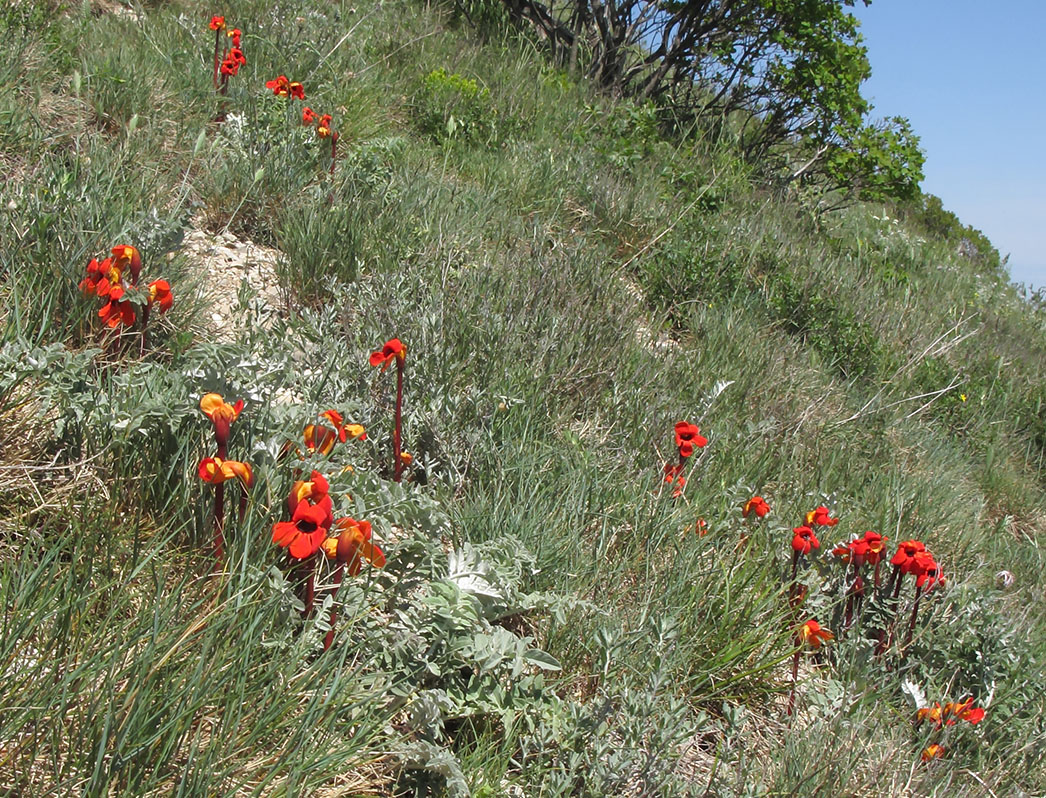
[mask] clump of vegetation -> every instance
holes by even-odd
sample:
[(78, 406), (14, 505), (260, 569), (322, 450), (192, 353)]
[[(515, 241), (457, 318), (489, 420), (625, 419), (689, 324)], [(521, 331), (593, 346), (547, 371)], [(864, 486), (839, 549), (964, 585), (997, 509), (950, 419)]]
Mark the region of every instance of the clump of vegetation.
[(496, 109), (492, 106), (488, 89), (479, 85), (475, 80), (456, 73), (449, 73), (441, 66), (425, 75), (414, 101), (414, 114), (418, 131), (430, 137), (437, 143), (457, 139), (481, 143), (492, 143), (498, 134)]

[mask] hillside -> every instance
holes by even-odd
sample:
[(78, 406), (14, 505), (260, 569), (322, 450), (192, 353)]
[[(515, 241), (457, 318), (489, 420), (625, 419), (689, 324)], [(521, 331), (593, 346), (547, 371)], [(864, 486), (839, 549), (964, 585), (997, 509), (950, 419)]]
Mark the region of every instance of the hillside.
[[(0, 162), (6, 179), (0, 205), (0, 606), (0, 793), (13, 795), (508, 796), (1046, 795), (1045, 557), (1046, 310), (1017, 293), (990, 244), (928, 197), (826, 210), (812, 191), (782, 189), (726, 135), (667, 129), (652, 106), (615, 98), (549, 61), (539, 42), (499, 19), (412, 0), (203, 4), (186, 0), (128, 5), (13, 3), (0, 7)], [(933, 568), (910, 554), (902, 576), (892, 564), (900, 543), (918, 539), (932, 554)]]

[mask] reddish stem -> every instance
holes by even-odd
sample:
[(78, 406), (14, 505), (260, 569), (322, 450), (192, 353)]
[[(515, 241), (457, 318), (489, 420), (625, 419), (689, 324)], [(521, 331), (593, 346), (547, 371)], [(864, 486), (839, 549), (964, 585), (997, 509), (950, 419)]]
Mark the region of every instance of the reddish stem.
[(403, 466), (401, 455), (401, 434), (403, 389), (404, 363), (404, 358), (397, 356), (397, 388), (395, 410), (395, 422), (393, 435), (394, 477), (395, 482), (401, 482)]
[(218, 89), (219, 54), (219, 51), (222, 29), (216, 30), (216, 35), (214, 51), (214, 61), (213, 76), (212, 80), (214, 88)]
[(224, 525), (224, 484), (219, 483), (215, 489), (214, 512), (214, 547), (216, 562), (215, 566), (217, 570), (221, 570), (224, 562), (224, 533), (223, 529)]
[[(223, 566), (224, 560), (224, 517), (225, 513), (224, 504), (224, 483), (219, 483), (215, 488), (215, 497), (213, 514), (214, 540), (214, 546), (216, 561), (216, 569), (220, 570)], [(217, 448), (217, 458), (223, 460), (228, 459), (227, 448), (227, 440), (223, 440), (216, 428), (215, 433)]]
[[(332, 606), (330, 611), (329, 622), (330, 628), (325, 637), (324, 644), (324, 650), (328, 650), (332, 644), (334, 637), (334, 629), (337, 617), (337, 610), (336, 606)], [(334, 583), (334, 589), (332, 593), (332, 599), (336, 599), (342, 580), (344, 567), (344, 563), (339, 562), (333, 577)]]
[(905, 652), (912, 640), (917, 617), (917, 613), (920, 599), (922, 594), (918, 583), (916, 583), (915, 592), (915, 598), (905, 640), (902, 647), (902, 659), (905, 654)]

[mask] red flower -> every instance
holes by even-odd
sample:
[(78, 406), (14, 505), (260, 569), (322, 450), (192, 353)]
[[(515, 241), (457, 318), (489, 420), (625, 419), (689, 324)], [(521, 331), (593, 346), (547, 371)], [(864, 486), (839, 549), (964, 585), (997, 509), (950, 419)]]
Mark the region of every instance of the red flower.
[(316, 131), (318, 137), (323, 138), (329, 137), (331, 134), (331, 124), (332, 118), (330, 114), (326, 114), (319, 118)]
[[(973, 708), (974, 699), (970, 697), (961, 702), (953, 703), (946, 703), (943, 711), (945, 716), (951, 715), (955, 717), (973, 724), (979, 723), (985, 716), (985, 710), (982, 708)], [(953, 725), (955, 721), (948, 721), (948, 725)]]
[(684, 467), (683, 464), (676, 464), (669, 462), (664, 465), (663, 469), (664, 475), (665, 473), (664, 481), (668, 483), (674, 482), (682, 473)]
[(309, 107), (304, 107), (302, 114), (302, 125), (312, 125), (318, 118), (317, 114)]
[(878, 564), (881, 560), (887, 538), (885, 538), (876, 532), (869, 530), (864, 534), (864, 541), (866, 545), (866, 551), (864, 557), (865, 561), (874, 566)]
[(799, 627), (796, 634), (798, 645), (806, 645), (813, 649), (819, 648), (823, 643), (834, 639), (834, 634), (825, 629), (822, 629), (817, 621), (810, 619)]
[(295, 481), (287, 501), (289, 511), (293, 514), (300, 503), (307, 502), (325, 509), (327, 519), (324, 525), (328, 529), (333, 522), (332, 509), (332, 502), (329, 495), (329, 483), (318, 471), (312, 470), (309, 481)]
[(811, 528), (806, 526), (801, 526), (793, 529), (794, 536), (792, 542), (792, 546), (793, 550), (801, 554), (809, 554), (811, 550), (819, 548), (819, 542)]
[[(407, 348), (397, 337), (386, 342), (381, 350), (373, 352), (370, 356), (369, 362), (372, 367), (381, 366), (383, 372), (387, 369), (390, 363), (397, 359), (402, 363), (405, 359)], [(329, 116), (325, 116), (324, 119), (329, 119)]]
[(926, 551), (925, 546), (922, 542), (915, 540), (900, 542), (898, 550), (891, 560), (891, 564), (899, 567), (902, 573), (913, 573), (914, 558), (918, 553)]
[(928, 591), (938, 583), (943, 584), (944, 580), (940, 567), (928, 552), (918, 552), (914, 558), (911, 573), (916, 576), (917, 587)]
[(297, 559), (305, 559), (319, 550), (327, 536), (329, 526), (324, 525), (327, 520), (327, 512), (323, 507), (304, 501), (297, 504), (291, 521), (274, 523), (272, 534), (272, 542), (288, 550), (290, 555)]
[(690, 457), (696, 448), (702, 448), (707, 445), (708, 441), (705, 437), (700, 435), (699, 427), (686, 421), (680, 421), (675, 424), (675, 441), (681, 457)]
[(216, 393), (208, 393), (201, 398), (200, 405), (201, 411), (216, 424), (222, 421), (230, 424), (237, 419), (244, 406), (244, 400), (239, 399), (234, 406), (226, 403), (221, 395)]
[(846, 562), (861, 566), (866, 562), (875, 566), (880, 560), (885, 538), (873, 531), (867, 531), (862, 538), (856, 538), (845, 544), (841, 544), (833, 550), (833, 554)]
[(337, 440), (337, 435), (334, 431), (322, 425), (316, 425), (310, 424), (305, 427), (304, 432), (304, 443), (309, 452), (314, 452), (318, 451), (324, 455), (328, 455), (332, 451)]
[(304, 440), (306, 448), (311, 452), (319, 451), (325, 455), (329, 454), (337, 441), (345, 442), (349, 439), (355, 439), (366, 440), (366, 433), (364, 427), (358, 424), (344, 424), (343, 418), (338, 411), (332, 409), (320, 413), (319, 416), (331, 422), (334, 427), (333, 430), (321, 424), (311, 424), (306, 426), (304, 432)]
[(109, 290), (110, 301), (99, 310), (98, 314), (110, 328), (114, 328), (122, 324), (127, 327), (133, 326), (136, 316), (133, 306), (129, 300), (120, 300), (124, 293), (122, 287), (116, 286)]
[(274, 543), (288, 549), (291, 556), (298, 559), (304, 559), (312, 555), (321, 547), (333, 522), (332, 509), (332, 502), (329, 495), (329, 485), (325, 478), (317, 471), (313, 471), (309, 481), (299, 481), (295, 482), (287, 501), (292, 520), (288, 522), (278, 522), (273, 526), (272, 539)]
[(225, 20), (224, 16), (215, 15), (211, 17), (210, 24), (210, 29), (217, 31), (225, 28)]
[(107, 258), (100, 262), (96, 259), (92, 259), (87, 267), (87, 275), (79, 286), (81, 291), (88, 294), (93, 293), (99, 296), (108, 296), (112, 286), (120, 284), (121, 276), (120, 270), (112, 265), (112, 258)]
[(237, 65), (237, 69), (241, 66), (245, 66), (247, 62), (245, 57), (242, 51), (237, 44), (235, 44), (230, 50), (227, 58)]
[(935, 743), (930, 745), (922, 752), (921, 759), (925, 763), (937, 758), (943, 757), (945, 753), (944, 747), (939, 744)]
[(681, 496), (687, 481), (685, 476), (679, 475), (676, 480), (675, 487), (672, 494), (672, 498), (677, 498)]
[(805, 517), (805, 521), (807, 525), (832, 526), (836, 525), (840, 519), (830, 517), (827, 507), (823, 506), (819, 506), (814, 510), (807, 513)]
[(240, 48), (241, 37), (242, 33), (240, 29), (235, 28), (227, 32), (227, 34), (232, 40), (233, 48)]
[(916, 720), (916, 725), (925, 720), (932, 722), (936, 728), (942, 728), (944, 714), (941, 706), (939, 702), (935, 702), (934, 706), (921, 708), (917, 711)]
[(239, 479), (245, 488), (250, 488), (253, 484), (253, 471), (249, 464), (242, 462), (209, 457), (202, 459), (198, 467), (198, 475), (203, 481), (216, 485), (232, 479)]
[(340, 532), (336, 537), (328, 538), (323, 544), (323, 550), (328, 557), (346, 565), (349, 574), (356, 577), (362, 569), (362, 561), (366, 560), (375, 567), (380, 568), (386, 564), (385, 555), (379, 547), (371, 542), (371, 524), (367, 521), (357, 521), (349, 517), (337, 519), (334, 525)]
[(708, 534), (709, 529), (706, 521), (702, 518), (698, 518), (695, 524), (695, 532), (698, 537), (702, 537)]
[(221, 451), (227, 444), (231, 425), (238, 417), (244, 406), (244, 401), (239, 399), (235, 405), (227, 404), (221, 395), (216, 393), (208, 393), (201, 398), (200, 409), (213, 423), (215, 431), (215, 438)]
[(158, 303), (160, 312), (164, 313), (170, 309), (173, 305), (173, 296), (168, 281), (160, 279), (150, 283), (148, 287), (148, 301), (149, 305)]
[(747, 518), (754, 512), (757, 518), (764, 518), (770, 511), (770, 507), (761, 496), (754, 496), (743, 505), (742, 512), (742, 517)]
[(290, 93), (290, 81), (285, 75), (281, 75), (274, 79), (266, 82), (265, 86), (273, 91), (274, 95), (282, 97), (287, 97)]
[(299, 82), (290, 82), (288, 88), (291, 97), (296, 99), (303, 100), (305, 99), (305, 95), (303, 85)]
[(141, 270), (141, 261), (139, 252), (135, 247), (128, 245), (118, 245), (112, 249), (113, 265), (122, 274), (125, 269), (129, 268), (131, 273), (131, 285), (137, 285)]

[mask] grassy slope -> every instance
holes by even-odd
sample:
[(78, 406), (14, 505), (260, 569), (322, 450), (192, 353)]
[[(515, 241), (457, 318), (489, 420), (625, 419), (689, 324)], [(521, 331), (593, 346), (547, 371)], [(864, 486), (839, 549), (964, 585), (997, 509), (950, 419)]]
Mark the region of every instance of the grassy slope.
[[(0, 129), (7, 184), (0, 256), (4, 410), (0, 658), (8, 677), (0, 697), (0, 783), (17, 793), (358, 794), (472, 789), (477, 795), (656, 794), (1011, 794), (1043, 792), (1042, 409), (1043, 323), (1000, 277), (869, 207), (824, 222), (759, 188), (726, 148), (662, 141), (644, 110), (609, 103), (547, 68), (528, 44), (476, 38), (416, 4), (238, 3), (222, 10), (243, 32), (248, 65), (232, 82), (228, 108), (244, 117), (217, 128), (209, 80), (211, 8), (185, 2), (136, 8), (136, 18), (75, 8), (57, 17), (25, 5), (5, 11)], [(808, 668), (795, 724), (782, 717), (791, 649), (784, 589), (790, 526), (826, 498), (843, 522), (821, 537), (825, 547), (871, 527), (895, 540), (922, 537), (942, 561), (951, 586), (933, 601), (906, 664), (887, 670), (853, 634)], [(329, 405), (368, 425), (374, 445), (335, 456), (358, 467), (335, 484), (355, 497), (343, 510), (372, 518), (391, 558), (386, 570), (346, 589), (336, 648), (319, 656), (320, 628), (298, 635), (293, 591), (280, 575), (267, 537), (292, 477), (267, 455)], [(209, 343), (190, 265), (173, 253), (191, 220), (286, 251), (280, 274), (292, 313), (233, 346)], [(179, 298), (146, 360), (102, 354), (90, 304), (76, 290), (86, 261), (124, 239), (141, 247), (148, 275), (169, 277)], [(207, 503), (193, 470), (210, 445), (194, 401), (207, 389), (249, 398), (233, 444), (260, 472), (247, 517), (234, 530), (228, 579), (208, 579)], [(369, 351), (394, 334), (410, 344), (406, 445), (425, 462), (429, 484), (401, 491), (381, 479), (389, 393), (364, 364)], [(929, 768), (917, 762), (927, 733), (912, 729), (902, 678), (921, 684), (931, 699), (992, 698), (985, 723), (950, 731), (948, 757)], [(261, 85), (279, 72), (304, 81), (312, 108), (334, 112), (344, 153), (332, 182), (321, 150)], [(697, 419), (712, 442), (692, 470), (685, 500), (671, 502), (659, 479), (676, 419)], [(422, 80), (438, 67), (476, 80), (488, 91), (460, 113), (478, 134), (435, 141), (446, 99)], [(478, 545), (503, 593), (493, 607), (470, 599), (447, 576), (446, 546)], [(484, 658), (497, 628), (532, 639), (564, 665), (547, 678)], [(738, 506), (755, 492), (771, 500), (770, 523), (745, 531)], [(830, 618), (829, 594), (814, 590), (811, 607)], [(998, 592), (993, 575), (1005, 567), (1017, 586)], [(301, 407), (272, 401), (279, 391), (300, 396)], [(712, 531), (702, 538), (690, 532), (700, 516)]]

